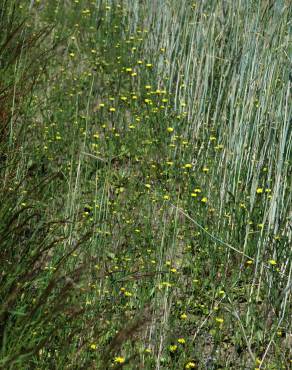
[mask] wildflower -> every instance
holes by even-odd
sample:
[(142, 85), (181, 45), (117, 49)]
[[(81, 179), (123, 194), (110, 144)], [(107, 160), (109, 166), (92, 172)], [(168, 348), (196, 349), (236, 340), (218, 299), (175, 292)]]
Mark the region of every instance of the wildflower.
[(202, 203), (207, 203), (208, 202), (208, 198), (207, 197), (203, 197), (201, 200)]
[(177, 345), (170, 345), (169, 348), (170, 352), (175, 352), (177, 349)]
[(278, 263), (274, 260), (272, 259), (268, 261), (270, 265), (274, 266)]
[(173, 273), (177, 273), (177, 269), (176, 268), (172, 268), (169, 270)]
[(114, 362), (120, 364), (126, 363), (125, 362), (125, 358), (120, 356), (116, 356), (118, 357), (115, 357)]
[(216, 317), (215, 319), (217, 323), (222, 324), (224, 321), (224, 319), (222, 318)]
[(262, 194), (263, 192), (263, 188), (257, 188), (256, 191), (257, 194)]
[(180, 317), (182, 320), (186, 320), (187, 319), (187, 315), (184, 313), (183, 314), (182, 313)]
[(187, 369), (191, 369), (195, 368), (195, 363), (192, 361), (191, 361), (187, 363), (185, 367)]
[(116, 110), (116, 108), (112, 107), (110, 107), (109, 110), (111, 112), (115, 112)]
[(174, 128), (170, 127), (169, 128), (168, 126), (167, 131), (170, 133), (174, 131)]
[(184, 168), (192, 168), (192, 164), (187, 163), (187, 164), (184, 165)]
[(92, 350), (96, 350), (97, 349), (97, 345), (94, 343), (93, 342), (90, 346), (90, 347)]
[(178, 338), (177, 342), (178, 340), (178, 343), (182, 344), (186, 344), (184, 343), (186, 342), (184, 338)]
[(145, 184), (145, 187), (149, 189), (151, 188), (151, 185), (149, 184)]
[(169, 200), (170, 199), (169, 195), (164, 195), (163, 198), (165, 200)]
[(205, 167), (204, 166), (202, 170), (204, 173), (208, 173), (209, 172), (209, 168)]
[(126, 68), (126, 72), (130, 72), (128, 73), (132, 72), (132, 68)]
[(152, 64), (151, 63), (147, 63), (146, 66), (146, 67), (151, 68), (152, 66)]

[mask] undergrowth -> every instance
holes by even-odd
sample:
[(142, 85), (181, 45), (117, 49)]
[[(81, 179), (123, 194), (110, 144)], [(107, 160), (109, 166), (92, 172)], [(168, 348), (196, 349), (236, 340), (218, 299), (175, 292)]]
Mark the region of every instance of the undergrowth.
[(1, 30), (0, 41), (0, 205), (1, 307), (0, 314), (1, 368), (6, 369), (287, 369), (291, 367), (291, 187), (292, 183), (291, 78), (292, 49), (291, 44), (292, 6), (284, 1), (150, 1), (40, 1), (6, 0), (0, 7)]

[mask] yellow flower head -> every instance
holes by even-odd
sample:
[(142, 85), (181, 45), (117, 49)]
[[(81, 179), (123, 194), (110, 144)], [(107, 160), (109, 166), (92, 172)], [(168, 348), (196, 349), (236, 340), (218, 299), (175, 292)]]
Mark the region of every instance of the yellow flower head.
[(119, 364), (123, 364), (125, 362), (125, 358), (120, 356), (116, 356), (118, 357), (115, 357), (114, 362)]

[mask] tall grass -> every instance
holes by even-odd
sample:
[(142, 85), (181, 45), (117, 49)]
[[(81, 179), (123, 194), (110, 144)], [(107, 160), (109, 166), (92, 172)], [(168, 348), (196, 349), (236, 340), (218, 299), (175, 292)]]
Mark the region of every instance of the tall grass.
[(7, 31), (1, 37), (1, 223), (1, 367), (28, 369), (122, 368), (131, 369), (249, 368), (288, 369), (291, 363), (289, 348), (291, 341), (291, 182), (291, 28), (292, 8), (289, 2), (249, 1), (123, 1), (27, 2), (8, 0), (1, 7), (1, 27)]

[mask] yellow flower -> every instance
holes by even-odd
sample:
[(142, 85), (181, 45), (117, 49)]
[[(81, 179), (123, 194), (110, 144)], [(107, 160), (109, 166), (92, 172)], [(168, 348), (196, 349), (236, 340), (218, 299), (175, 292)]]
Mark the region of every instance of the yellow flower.
[(259, 194), (263, 193), (263, 188), (257, 188), (256, 191), (257, 194)]
[(170, 352), (175, 352), (177, 349), (177, 345), (170, 345), (169, 348)]
[(270, 265), (274, 266), (278, 263), (274, 260), (272, 259), (268, 261)]
[(187, 315), (184, 313), (182, 314), (181, 314), (180, 318), (183, 320), (187, 319)]
[(205, 173), (209, 172), (209, 168), (205, 167), (203, 167), (202, 171)]
[(169, 195), (164, 195), (163, 199), (165, 200), (169, 200), (170, 199)]
[(184, 165), (184, 168), (192, 168), (192, 164), (187, 163), (187, 164)]
[(186, 344), (184, 343), (186, 342), (184, 338), (178, 338), (177, 342), (178, 340), (178, 343), (182, 344)]
[(109, 110), (111, 112), (115, 112), (117, 110), (113, 107), (110, 107)]
[(201, 200), (202, 203), (207, 203), (208, 201), (207, 197), (203, 197)]
[(186, 369), (190, 369), (195, 368), (195, 363), (192, 361), (191, 361), (187, 363), (185, 367)]
[(97, 349), (97, 345), (94, 343), (93, 342), (90, 346), (90, 347), (92, 350), (96, 350)]
[(174, 131), (174, 128), (170, 127), (169, 128), (168, 126), (167, 131), (170, 133)]
[(220, 324), (221, 324), (225, 321), (224, 320), (223, 318), (216, 317), (218, 318), (215, 318), (216, 322)]
[(120, 356), (116, 356), (118, 357), (115, 357), (114, 362), (119, 364), (123, 364), (125, 362), (125, 358)]

